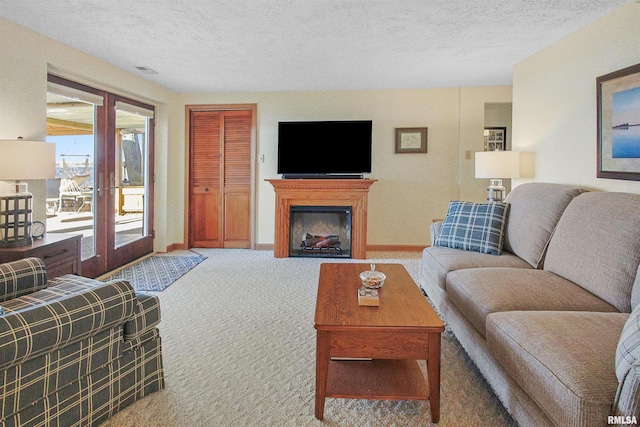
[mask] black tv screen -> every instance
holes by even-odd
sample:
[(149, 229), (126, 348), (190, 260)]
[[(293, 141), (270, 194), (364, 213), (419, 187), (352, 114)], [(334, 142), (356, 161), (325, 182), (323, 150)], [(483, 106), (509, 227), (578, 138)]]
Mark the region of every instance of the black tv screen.
[(287, 175), (363, 174), (371, 172), (372, 120), (366, 121), (315, 121), (293, 122), (279, 122), (278, 133), (278, 152), (277, 173)]

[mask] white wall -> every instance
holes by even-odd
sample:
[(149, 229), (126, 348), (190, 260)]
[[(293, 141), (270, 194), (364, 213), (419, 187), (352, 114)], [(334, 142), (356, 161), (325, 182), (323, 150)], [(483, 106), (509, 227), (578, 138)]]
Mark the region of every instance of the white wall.
[[(258, 164), (257, 225), (257, 244), (273, 243), (274, 194), (265, 178), (274, 178), (278, 120), (333, 119), (373, 119), (374, 125), (373, 177), (379, 180), (371, 189), (369, 216), (369, 243), (381, 245), (422, 245), (428, 242), (428, 227), (432, 218), (443, 216), (449, 199), (484, 200), (486, 183), (473, 177), (473, 160), (467, 160), (465, 153), (481, 150), (485, 103), (511, 102), (511, 87), (323, 92), (293, 92), (178, 95), (126, 71), (119, 69), (0, 17), (0, 138), (44, 139), (46, 130), (46, 73), (51, 70), (74, 80), (154, 104), (157, 108), (156, 147), (156, 250), (164, 250), (168, 245), (184, 242), (185, 142), (184, 104), (258, 103), (258, 154), (265, 154), (265, 163)], [(568, 183), (606, 190), (640, 192), (640, 182), (596, 178), (596, 77), (640, 62), (640, 4), (632, 1), (592, 24), (517, 64), (514, 69), (512, 146), (514, 150), (536, 152), (535, 180)], [(429, 127), (428, 154), (394, 154), (394, 127)]]
[[(28, 139), (44, 140), (46, 132), (46, 76), (49, 71), (76, 81), (156, 105), (155, 200), (156, 250), (163, 251), (171, 244), (186, 242), (184, 234), (186, 182), (185, 104), (257, 103), (258, 113), (258, 154), (265, 154), (265, 162), (257, 164), (257, 209), (256, 240), (258, 244), (273, 244), (275, 203), (273, 188), (263, 180), (276, 177), (277, 122), (282, 120), (367, 119), (374, 120), (373, 172), (370, 177), (378, 180), (370, 190), (368, 244), (379, 245), (426, 245), (429, 241), (428, 229), (432, 219), (444, 216), (449, 200), (464, 197), (477, 200), (484, 199), (486, 183), (473, 177), (473, 161), (464, 159), (465, 150), (481, 151), (485, 102), (511, 102), (511, 87), (351, 91), (206, 94), (176, 94), (135, 75), (106, 63), (0, 17), (0, 138), (14, 138), (20, 135)], [(395, 127), (428, 127), (428, 154), (394, 154)]]
[[(495, 103), (486, 103), (484, 111), (484, 127), (505, 127), (506, 131), (505, 150), (512, 150), (512, 103)], [(503, 184), (508, 194), (511, 190), (511, 179), (503, 179)], [(489, 184), (489, 180), (485, 179), (484, 182), (485, 186)]]
[[(429, 241), (429, 227), (433, 218), (443, 217), (450, 200), (459, 198), (460, 181), (466, 189), (464, 193), (477, 199), (483, 197), (486, 185), (480, 184), (475, 193), (468, 189), (476, 184), (475, 178), (459, 177), (460, 147), (460, 132), (462, 128), (466, 137), (465, 148), (482, 151), (483, 137), (484, 102), (511, 102), (511, 87), (492, 88), (460, 88), (400, 90), (234, 93), (188, 94), (180, 96), (184, 105), (256, 103), (258, 113), (257, 154), (265, 156), (265, 162), (257, 164), (257, 208), (256, 243), (261, 244), (273, 243), (275, 215), (275, 195), (272, 187), (265, 179), (276, 178), (277, 122), (291, 120), (345, 120), (354, 119), (373, 120), (373, 160), (371, 178), (379, 180), (371, 188), (369, 199), (368, 245), (426, 245)], [(394, 154), (395, 127), (428, 127), (428, 154)], [(461, 114), (461, 104), (470, 105)]]
[[(28, 139), (44, 141), (46, 136), (46, 105), (47, 75), (49, 71), (76, 81), (153, 104), (157, 107), (156, 146), (155, 167), (156, 171), (155, 214), (157, 236), (156, 250), (165, 250), (168, 244), (173, 243), (173, 237), (167, 234), (168, 226), (167, 212), (168, 162), (168, 143), (170, 139), (169, 118), (175, 94), (148, 81), (0, 17), (0, 139), (15, 139), (18, 135)], [(37, 204), (34, 218), (39, 219), (44, 217), (44, 201), (44, 186), (42, 181), (28, 184)]]
[(507, 129), (505, 145), (505, 150), (511, 150), (512, 132), (513, 134), (512, 125), (512, 103), (487, 103), (485, 106), (485, 110), (484, 127), (506, 127)]
[(535, 152), (535, 181), (543, 181), (573, 184), (600, 190), (640, 193), (640, 182), (596, 178), (597, 160), (596, 155), (597, 125), (596, 110), (596, 78), (600, 76), (640, 62), (640, 3), (631, 1), (613, 12), (517, 64), (514, 70), (513, 97), (513, 150)]
[[(489, 184), (488, 179), (475, 179), (475, 152), (484, 150), (485, 103), (500, 103), (511, 102), (512, 94), (511, 87), (465, 87), (461, 89), (460, 104), (460, 144), (458, 153), (460, 166), (459, 171), (459, 184), (460, 190), (459, 199), (480, 202), (485, 202), (487, 197), (486, 189)], [(467, 152), (470, 152), (470, 159), (467, 158)]]

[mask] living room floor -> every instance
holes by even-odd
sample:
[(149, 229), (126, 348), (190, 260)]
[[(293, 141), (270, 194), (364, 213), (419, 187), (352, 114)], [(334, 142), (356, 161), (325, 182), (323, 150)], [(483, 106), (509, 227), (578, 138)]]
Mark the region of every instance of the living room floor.
[[(319, 426), (323, 425), (342, 426), (367, 425), (429, 426), (429, 407), (427, 402), (327, 399), (324, 423), (314, 418), (315, 376), (315, 330), (313, 326), (319, 267), (322, 262), (364, 262), (363, 269), (368, 269), (369, 262), (402, 263), (417, 282), (421, 253), (370, 253), (368, 260), (291, 258), (274, 258), (271, 251), (215, 249), (198, 249), (197, 252), (209, 257), (158, 295), (161, 301), (162, 317), (160, 328), (163, 348), (166, 389), (142, 399), (103, 423), (103, 427), (120, 426)], [(443, 335), (441, 414), (439, 426), (515, 426), (449, 332)]]

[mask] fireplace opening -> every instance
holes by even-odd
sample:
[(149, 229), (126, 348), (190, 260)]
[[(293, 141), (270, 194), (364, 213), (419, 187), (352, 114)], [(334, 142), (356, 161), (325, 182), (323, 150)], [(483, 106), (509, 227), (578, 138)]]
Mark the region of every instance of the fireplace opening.
[(318, 257), (351, 258), (351, 226), (352, 208), (348, 206), (290, 206), (289, 257)]

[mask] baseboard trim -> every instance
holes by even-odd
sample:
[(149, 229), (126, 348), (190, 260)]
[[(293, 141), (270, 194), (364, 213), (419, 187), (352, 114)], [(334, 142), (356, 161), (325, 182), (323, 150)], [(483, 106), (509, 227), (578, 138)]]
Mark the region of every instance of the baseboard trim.
[(178, 250), (187, 250), (188, 248), (186, 244), (182, 243), (174, 243), (174, 244), (167, 246), (166, 253)]
[[(394, 252), (420, 252), (430, 245), (367, 245), (367, 251)], [(167, 252), (178, 250), (185, 250), (189, 249), (186, 244), (175, 243), (167, 247)], [(255, 244), (254, 250), (274, 250), (274, 244)]]
[(429, 245), (367, 245), (367, 251), (396, 252), (422, 252)]
[(269, 250), (273, 251), (274, 249), (274, 244), (255, 244), (255, 250)]

